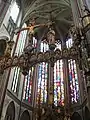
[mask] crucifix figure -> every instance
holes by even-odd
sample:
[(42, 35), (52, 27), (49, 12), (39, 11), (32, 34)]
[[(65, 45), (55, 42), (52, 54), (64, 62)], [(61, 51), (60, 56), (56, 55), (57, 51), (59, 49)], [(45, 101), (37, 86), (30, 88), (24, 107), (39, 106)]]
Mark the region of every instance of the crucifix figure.
[(48, 26), (52, 25), (53, 22), (50, 21), (46, 23), (42, 24), (37, 24), (36, 26), (35, 21), (36, 20), (32, 20), (34, 21), (28, 24), (30, 25), (17, 31), (17, 33), (22, 32), (20, 31), (28, 30), (29, 38), (29, 42), (31, 42), (32, 38), (33, 37), (35, 32), (36, 32), (36, 28), (37, 28), (45, 26), (50, 27)]
[(30, 22), (28, 26), (24, 28), (22, 28), (16, 32), (19, 33), (22, 31), (27, 30), (28, 32), (29, 39), (28, 40), (28, 45), (25, 49), (25, 51), (29, 52), (34, 50), (34, 47), (32, 45), (33, 38), (35, 33), (37, 30), (37, 28), (41, 27), (46, 26), (48, 27), (52, 25), (53, 22), (49, 21), (47, 23), (41, 24), (37, 24), (36, 26), (35, 21), (34, 19), (32, 22)]

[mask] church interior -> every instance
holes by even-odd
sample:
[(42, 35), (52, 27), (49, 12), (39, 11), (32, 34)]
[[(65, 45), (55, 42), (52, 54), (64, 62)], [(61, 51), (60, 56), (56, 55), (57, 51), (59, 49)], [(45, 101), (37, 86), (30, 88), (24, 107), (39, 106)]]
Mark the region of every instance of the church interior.
[(0, 120), (90, 120), (90, 0), (0, 0)]

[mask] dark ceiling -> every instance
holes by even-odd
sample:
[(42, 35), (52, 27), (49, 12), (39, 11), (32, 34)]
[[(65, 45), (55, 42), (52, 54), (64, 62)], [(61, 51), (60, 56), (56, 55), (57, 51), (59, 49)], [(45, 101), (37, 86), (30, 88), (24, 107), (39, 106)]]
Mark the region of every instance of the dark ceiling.
[[(70, 1), (68, 0), (17, 0), (18, 4), (22, 7), (23, 11), (23, 18), (22, 23), (29, 21), (31, 21), (34, 17), (36, 21), (36, 24), (47, 23), (47, 21), (52, 20), (50, 21), (54, 21), (53, 26), (53, 27), (55, 30), (57, 35), (57, 39), (65, 39), (65, 38), (67, 34), (69, 29), (73, 22), (72, 17), (72, 12), (70, 4)], [(40, 33), (42, 34), (46, 28), (40, 28)]]

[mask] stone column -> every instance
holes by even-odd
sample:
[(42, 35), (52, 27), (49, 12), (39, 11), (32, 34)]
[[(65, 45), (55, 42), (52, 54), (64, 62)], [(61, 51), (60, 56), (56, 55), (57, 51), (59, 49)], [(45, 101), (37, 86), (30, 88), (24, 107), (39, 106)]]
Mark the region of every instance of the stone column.
[[(7, 68), (9, 69), (5, 70), (4, 74), (0, 76), (0, 97), (1, 95), (0, 100), (0, 117), (1, 117), (3, 106), (4, 101), (5, 97), (8, 84), (10, 74), (11, 70), (11, 68)], [(16, 41), (16, 43), (13, 50), (12, 57), (14, 55), (16, 48), (19, 36), (18, 34)]]
[(37, 74), (39, 73), (37, 73), (38, 69), (38, 65), (35, 66), (33, 81), (31, 82), (33, 82), (32, 85), (33, 85), (32, 90), (32, 104), (35, 109), (36, 106), (37, 94), (37, 90), (38, 80), (37, 76), (38, 78)]
[(50, 103), (52, 105), (54, 102), (54, 67), (50, 66), (50, 72), (49, 70), (50, 74), (50, 77), (49, 82), (50, 80), (49, 84), (50, 82), (49, 91), (48, 90), (49, 93), (49, 98), (48, 96), (49, 101), (49, 105)]
[[(79, 25), (80, 23), (81, 22), (82, 27), (82, 34), (84, 37), (85, 38), (81, 41), (85, 43), (83, 45), (87, 52), (86, 53), (86, 54), (88, 58), (86, 58), (84, 59), (86, 64), (87, 62), (88, 64), (88, 59), (90, 59), (90, 28), (89, 30), (90, 24), (90, 17), (86, 15), (88, 15), (87, 9), (85, 12), (83, 9), (83, 8), (85, 4), (84, 0), (78, 0), (80, 1), (76, 0), (70, 0), (71, 2), (71, 4), (73, 16), (75, 26)], [(85, 71), (86, 80), (87, 86), (87, 94), (89, 107), (90, 109), (90, 74), (89, 76), (90, 72), (90, 66), (86, 68), (88, 69), (86, 70)], [(81, 20), (78, 18), (82, 18), (83, 17), (82, 21), (79, 21)], [(84, 64), (83, 62), (82, 65)], [(89, 13), (90, 15), (90, 12)]]
[(4, 100), (6, 92), (8, 81), (9, 77), (8, 74), (10, 74), (10, 69), (6, 70), (1, 76), (0, 74), (0, 118), (1, 116), (3, 105)]
[(79, 91), (80, 97), (80, 104), (82, 104), (86, 96), (86, 81), (84, 81), (84, 75), (83, 71), (79, 69), (79, 66), (77, 62), (76, 63), (77, 70), (78, 76), (78, 80), (80, 92)]
[(90, 75), (88, 75), (87, 78), (87, 93), (88, 105), (89, 111), (90, 109)]
[(37, 119), (36, 118), (36, 114), (37, 100), (37, 92), (38, 80), (37, 76), (38, 77), (37, 75), (38, 73), (37, 74), (38, 69), (38, 65), (35, 66), (35, 67), (33, 80), (32, 83), (32, 104), (33, 108), (34, 108), (32, 112), (33, 120)]
[(71, 4), (72, 11), (74, 23), (76, 27), (77, 26), (78, 28), (80, 21), (81, 15), (81, 11), (79, 5), (78, 0), (70, 0)]
[(12, 0), (1, 0), (0, 3), (0, 27), (2, 23), (6, 14)]
[(48, 75), (47, 88), (47, 104), (49, 104), (49, 98), (50, 88), (50, 84), (51, 74), (50, 73), (51, 69), (51, 65), (49, 63), (48, 68)]
[(55, 51), (51, 50), (50, 53), (51, 51), (51, 60), (49, 66), (49, 72), (48, 70), (49, 74), (48, 87), (48, 104), (50, 105), (54, 104), (54, 62), (55, 64), (53, 53)]
[[(69, 112), (70, 110), (70, 101), (71, 103), (70, 94), (70, 87), (69, 83), (70, 85), (69, 80), (69, 73), (68, 64), (68, 60), (64, 59), (63, 60), (63, 72), (64, 86), (64, 95), (65, 99), (64, 97), (65, 101), (65, 112)], [(66, 48), (66, 43), (64, 41), (62, 44), (62, 49)]]
[(90, 10), (90, 1), (88, 0), (84, 0), (86, 4), (87, 5), (89, 10)]
[(63, 62), (64, 66), (63, 64), (64, 71), (63, 69), (64, 76), (64, 80), (65, 94), (65, 103), (66, 107), (69, 105), (70, 101), (70, 96), (69, 85), (69, 81), (68, 68), (68, 61), (64, 59)]

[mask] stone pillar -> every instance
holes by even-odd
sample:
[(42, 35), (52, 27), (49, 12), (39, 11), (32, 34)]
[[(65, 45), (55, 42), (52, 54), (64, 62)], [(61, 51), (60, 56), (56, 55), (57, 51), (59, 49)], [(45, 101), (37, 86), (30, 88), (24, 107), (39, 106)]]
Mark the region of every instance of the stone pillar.
[(48, 94), (47, 98), (47, 102), (49, 105), (49, 98), (50, 88), (50, 84), (51, 74), (50, 73), (51, 69), (51, 65), (49, 63), (48, 68), (48, 75), (47, 88), (47, 96)]
[(32, 114), (33, 118), (32, 116), (33, 120), (37, 119), (36, 118), (36, 116), (37, 112), (36, 114), (37, 101), (37, 92), (38, 80), (37, 76), (38, 72), (37, 74), (38, 69), (38, 65), (35, 66), (35, 67), (33, 80), (32, 83), (33, 81), (32, 86), (32, 105), (34, 109), (33, 108)]
[[(73, 17), (75, 25), (76, 26), (78, 27), (80, 23), (82, 27), (82, 34), (84, 37), (85, 38), (81, 41), (84, 43), (83, 46), (86, 50), (87, 51), (86, 53), (87, 57), (89, 57), (87, 58), (84, 58), (83, 62), (85, 59), (85, 63), (89, 63), (88, 62), (88, 60), (87, 59), (89, 58), (90, 59), (90, 28), (89, 30), (90, 24), (90, 16), (89, 18), (87, 10), (83, 10), (84, 4), (85, 6), (85, 1), (83, 0), (69, 0), (71, 1), (71, 5), (72, 9)], [(90, 67), (88, 68), (87, 66), (87, 70), (85, 72), (87, 87), (87, 94), (89, 107), (90, 109), (90, 74), (89, 76), (90, 72)], [(78, 18), (82, 18), (82, 22), (80, 19)], [(82, 67), (83, 65), (84, 63), (82, 63)], [(90, 15), (90, 12), (89, 13)]]
[[(71, 103), (70, 94), (70, 89), (69, 85), (70, 87), (69, 82), (69, 76), (68, 72), (69, 74), (68, 64), (68, 60), (64, 59), (63, 60), (63, 72), (64, 86), (64, 95), (65, 99), (64, 97), (65, 101), (65, 112), (69, 112), (70, 110), (70, 101)], [(66, 43), (64, 41), (62, 44), (62, 49), (66, 48)]]
[(50, 74), (50, 77), (49, 82), (50, 80), (49, 92), (48, 90), (49, 94), (49, 99), (48, 97), (49, 101), (49, 105), (50, 103), (52, 105), (54, 102), (54, 67), (50, 66), (50, 72), (49, 70)]
[(8, 81), (9, 77), (8, 74), (10, 74), (10, 70), (11, 69), (7, 70), (1, 75), (0, 76), (0, 118), (1, 116), (3, 105), (4, 100), (6, 92)]
[(88, 107), (90, 111), (90, 75), (88, 75), (87, 78), (87, 93), (88, 103)]
[(0, 3), (0, 27), (2, 23), (6, 14), (12, 0), (1, 0)]
[(38, 65), (35, 66), (33, 81), (31, 82), (33, 82), (32, 85), (33, 85), (32, 90), (32, 104), (35, 109), (36, 106), (36, 104), (37, 100), (36, 102), (37, 98), (37, 90), (38, 80), (37, 76), (38, 72), (37, 74), (38, 69)]
[(64, 87), (65, 101), (65, 110), (66, 112), (70, 112), (70, 108), (71, 98), (70, 93), (70, 89), (69, 76), (68, 64), (68, 60), (65, 60), (64, 58), (63, 63), (63, 67), (64, 79), (63, 77), (64, 81)]
[(90, 10), (90, 0), (85, 0), (86, 4), (87, 5), (89, 10)]
[(85, 99), (86, 95), (86, 80), (85, 82), (84, 78), (85, 80), (83, 71), (79, 69), (79, 66), (77, 62), (76, 63), (77, 70), (78, 76), (78, 80), (80, 92), (79, 95), (80, 93), (80, 104), (82, 104)]
[[(4, 101), (7, 88), (10, 74), (11, 70), (11, 68), (7, 68), (9, 69), (5, 70), (4, 74), (0, 76), (0, 96), (1, 94), (0, 101), (0, 117), (1, 117), (3, 105)], [(19, 36), (18, 34), (16, 41), (16, 43), (13, 50), (12, 57), (14, 55), (16, 48)]]
[(54, 56), (53, 52), (55, 51), (51, 50), (51, 57), (52, 55), (51, 60), (49, 66), (49, 72), (48, 70), (49, 74), (48, 89), (48, 104), (50, 105), (54, 104), (54, 66), (55, 60), (54, 62), (54, 58), (53, 54)]
[(72, 11), (74, 23), (76, 27), (77, 26), (78, 27), (80, 22), (81, 14), (80, 8), (79, 5), (78, 0), (70, 0), (71, 4)]

